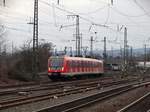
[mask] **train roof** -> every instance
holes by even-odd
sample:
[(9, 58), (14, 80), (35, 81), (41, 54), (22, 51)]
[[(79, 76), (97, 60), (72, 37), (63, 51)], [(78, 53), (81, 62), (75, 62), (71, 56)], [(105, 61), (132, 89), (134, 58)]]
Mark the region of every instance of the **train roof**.
[(63, 56), (53, 56), (49, 58), (64, 58), (68, 60), (81, 60), (92, 61), (99, 62), (103, 62), (103, 60), (94, 59), (90, 58), (79, 57), (75, 57)]

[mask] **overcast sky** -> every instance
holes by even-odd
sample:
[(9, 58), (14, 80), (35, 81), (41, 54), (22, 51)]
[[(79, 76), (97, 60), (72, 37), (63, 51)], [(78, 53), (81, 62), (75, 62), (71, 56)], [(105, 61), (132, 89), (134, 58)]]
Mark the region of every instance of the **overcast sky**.
[[(103, 37), (106, 36), (108, 40), (108, 50), (113, 46), (114, 49), (120, 48), (121, 45), (123, 48), (123, 29), (119, 32), (117, 32), (117, 27), (121, 28), (122, 25), (127, 27), (128, 31), (128, 44), (133, 46), (135, 48), (142, 48), (144, 43), (150, 43), (150, 0), (114, 0), (114, 4), (111, 6), (111, 0), (60, 0), (60, 4), (58, 5), (56, 0), (39, 0), (39, 40), (45, 39), (45, 41), (51, 42), (56, 45), (59, 50), (63, 50), (65, 46), (75, 47), (75, 42), (69, 42), (69, 40), (73, 40), (76, 38), (72, 35), (75, 34), (75, 26), (60, 28), (61, 25), (71, 25), (75, 23), (75, 18), (69, 17), (68, 19), (67, 15), (75, 14), (79, 14), (81, 16), (80, 21), (80, 32), (82, 33), (83, 41), (83, 46), (89, 46), (90, 35), (92, 36), (98, 41), (103, 40)], [(14, 45), (18, 47), (22, 45), (26, 40), (32, 40), (32, 25), (27, 23), (32, 22), (33, 18), (33, 0), (6, 0), (6, 7), (3, 7), (2, 0), (0, 0), (0, 25), (4, 25), (5, 29), (0, 31), (6, 33), (6, 37), (8, 44), (14, 43)], [(94, 49), (103, 49), (103, 42), (95, 42)], [(109, 26), (109, 28), (102, 27), (98, 26), (93, 26), (92, 23)], [(93, 32), (97, 32), (96, 34)]]

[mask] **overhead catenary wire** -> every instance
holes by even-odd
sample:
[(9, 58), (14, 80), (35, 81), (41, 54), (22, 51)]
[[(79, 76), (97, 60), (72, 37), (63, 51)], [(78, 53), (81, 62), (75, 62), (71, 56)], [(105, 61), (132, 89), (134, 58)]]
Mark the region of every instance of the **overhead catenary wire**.
[(110, 17), (110, 5), (108, 5), (108, 11), (106, 20), (104, 24), (105, 26), (107, 24)]
[[(110, 27), (100, 26), (100, 27), (103, 27), (107, 29), (111, 27), (111, 25), (110, 26), (108, 25)], [(91, 25), (93, 20), (87, 21), (90, 22)], [(56, 6), (62, 9), (60, 6)], [(87, 19), (86, 17), (85, 19)], [(102, 25), (102, 23), (100, 23)], [(66, 8), (65, 11), (66, 11)], [(132, 21), (133, 24), (133, 21)], [(45, 23), (45, 24), (47, 24)], [(107, 23), (107, 24), (109, 24)], [(130, 16), (130, 15), (129, 15)], [(129, 17), (130, 18), (130, 17)], [(89, 19), (88, 20), (89, 20)], [(43, 22), (44, 23), (44, 22)]]
[(150, 17), (150, 13), (149, 13), (144, 9), (145, 8), (141, 6), (143, 5), (141, 5), (136, 1), (138, 0), (134, 0), (135, 4), (148, 16)]
[(100, 7), (98, 8), (93, 11), (85, 13), (78, 13), (81, 15), (89, 15), (94, 14), (103, 10), (108, 7), (108, 5), (104, 5), (106, 6)]

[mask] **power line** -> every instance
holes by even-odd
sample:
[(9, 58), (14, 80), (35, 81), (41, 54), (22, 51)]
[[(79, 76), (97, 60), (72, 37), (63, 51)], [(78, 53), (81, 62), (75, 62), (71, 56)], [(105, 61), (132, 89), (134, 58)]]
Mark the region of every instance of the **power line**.
[[(132, 20), (127, 16), (125, 16), (129, 21), (130, 21), (136, 25), (140, 26), (139, 25), (139, 24)], [(123, 16), (124, 16), (124, 15), (118, 11), (114, 6), (112, 9), (119, 14)]]
[(138, 3), (137, 0), (134, 0), (135, 4), (143, 11), (144, 11), (146, 15), (150, 17), (150, 14)]
[(145, 16), (147, 14), (135, 15), (129, 15), (122, 12), (115, 7), (112, 8), (118, 13), (123, 16), (135, 18)]
[(84, 13), (80, 13), (78, 14), (84, 15), (88, 15), (96, 13), (106, 8), (107, 7), (109, 6), (107, 5), (104, 6), (99, 8), (98, 8), (95, 10), (90, 12)]
[[(75, 13), (62, 8), (55, 6), (56, 8), (62, 11), (73, 15), (78, 15)], [(81, 16), (80, 17), (81, 19), (91, 23), (92, 24), (96, 24), (96, 23), (89, 19), (85, 18)], [(52, 7), (52, 5), (46, 2), (42, 1), (39, 2), (41, 2)], [(106, 27), (104, 25), (98, 24), (101, 25), (102, 27)]]
[(109, 5), (108, 10), (107, 17), (105, 23), (104, 22), (105, 26), (107, 24), (110, 17), (110, 7)]

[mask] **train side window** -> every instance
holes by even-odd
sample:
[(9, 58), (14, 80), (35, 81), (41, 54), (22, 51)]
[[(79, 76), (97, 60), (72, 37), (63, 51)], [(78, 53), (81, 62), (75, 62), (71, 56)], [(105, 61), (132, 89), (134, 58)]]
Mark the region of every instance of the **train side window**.
[(78, 67), (80, 67), (80, 61), (78, 61)]
[(83, 66), (82, 65), (82, 62), (80, 60), (79, 62), (79, 67)]
[(74, 67), (74, 61), (72, 61), (72, 67)]
[(68, 61), (68, 65), (70, 69), (71, 67), (71, 61)]
[(86, 61), (83, 61), (84, 67), (86, 67)]
[(69, 61), (66, 61), (66, 65), (69, 66)]
[(99, 63), (99, 66), (102, 67), (102, 65), (103, 64)]
[(92, 67), (92, 64), (90, 60), (88, 65), (90, 66), (88, 67)]
[(92, 67), (94, 67), (95, 66), (95, 62), (92, 62)]
[(86, 61), (86, 67), (88, 67), (89, 63), (88, 65), (88, 61)]
[(75, 61), (75, 67), (78, 67), (77, 61)]
[(79, 67), (81, 67), (81, 61), (79, 61)]
[(76, 61), (76, 66), (79, 67), (79, 61)]
[(74, 67), (76, 67), (76, 61), (74, 61)]
[(70, 62), (70, 66), (72, 69), (73, 65), (72, 61), (70, 61)]
[(86, 67), (86, 63), (87, 62), (83, 61), (84, 65), (84, 67)]
[(84, 61), (82, 61), (82, 67), (84, 67)]

